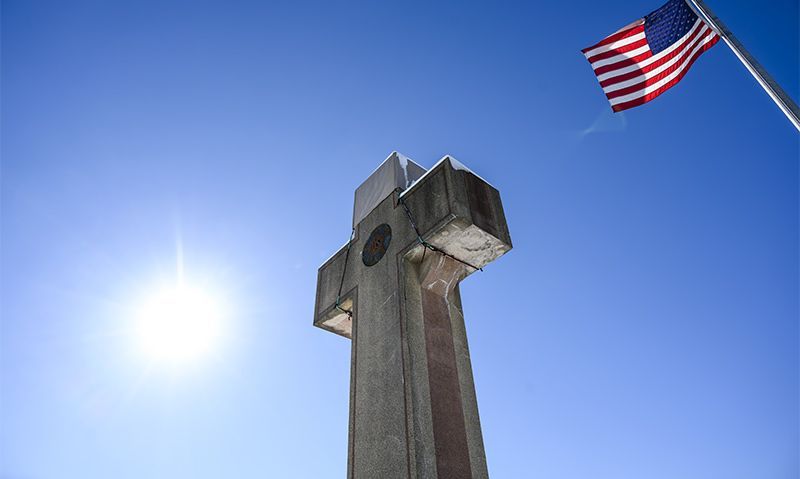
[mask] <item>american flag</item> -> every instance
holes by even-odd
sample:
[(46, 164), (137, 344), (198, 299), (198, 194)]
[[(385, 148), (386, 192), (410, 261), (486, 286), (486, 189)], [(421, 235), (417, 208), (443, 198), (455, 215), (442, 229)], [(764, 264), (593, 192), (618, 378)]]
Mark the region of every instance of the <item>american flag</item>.
[(687, 4), (685, 0), (669, 0), (666, 4), (643, 18), (636, 21), (582, 51), (589, 62), (614, 111), (619, 112), (651, 101), (679, 82), (700, 55), (717, 43), (719, 37)]

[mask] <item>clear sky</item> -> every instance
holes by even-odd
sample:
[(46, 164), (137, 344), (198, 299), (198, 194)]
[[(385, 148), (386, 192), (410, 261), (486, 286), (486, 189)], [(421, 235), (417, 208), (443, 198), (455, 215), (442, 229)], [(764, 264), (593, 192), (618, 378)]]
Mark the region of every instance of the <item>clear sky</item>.
[[(350, 342), (311, 326), (317, 267), (349, 237), (354, 188), (394, 149), (427, 167), (450, 153), (500, 189), (515, 249), (461, 285), (489, 468), (493, 478), (594, 479), (795, 479), (799, 476), (798, 353), (798, 134), (722, 42), (701, 57), (680, 84), (648, 105), (614, 115), (580, 50), (661, 5), (661, 0), (542, 2), (94, 2), (5, 0), (2, 4), (2, 324), (0, 332), (0, 475), (3, 479), (340, 478), (345, 476)], [(223, 336), (210, 353), (191, 362), (165, 363), (144, 354), (132, 326), (145, 296), (175, 277), (180, 250), (185, 278), (227, 303)], [(792, 96), (798, 99), (798, 4), (795, 0), (707, 1)]]

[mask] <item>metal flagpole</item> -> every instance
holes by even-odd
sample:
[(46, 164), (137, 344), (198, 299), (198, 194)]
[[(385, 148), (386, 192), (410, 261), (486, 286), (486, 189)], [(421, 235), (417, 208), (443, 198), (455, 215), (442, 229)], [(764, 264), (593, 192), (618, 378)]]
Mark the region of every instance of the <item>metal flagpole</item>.
[(748, 51), (744, 47), (721, 20), (706, 6), (703, 0), (686, 0), (695, 10), (725, 42), (792, 123), (800, 132), (800, 110), (796, 104)]

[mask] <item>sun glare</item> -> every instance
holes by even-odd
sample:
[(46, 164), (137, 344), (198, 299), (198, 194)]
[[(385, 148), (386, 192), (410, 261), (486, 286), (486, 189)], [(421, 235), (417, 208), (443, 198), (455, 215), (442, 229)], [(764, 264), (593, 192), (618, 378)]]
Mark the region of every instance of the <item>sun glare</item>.
[(137, 318), (137, 332), (141, 348), (152, 359), (160, 361), (181, 362), (198, 359), (212, 351), (217, 344), (221, 335), (225, 312), (220, 299), (206, 291), (186, 285), (181, 284), (159, 289), (143, 302)]

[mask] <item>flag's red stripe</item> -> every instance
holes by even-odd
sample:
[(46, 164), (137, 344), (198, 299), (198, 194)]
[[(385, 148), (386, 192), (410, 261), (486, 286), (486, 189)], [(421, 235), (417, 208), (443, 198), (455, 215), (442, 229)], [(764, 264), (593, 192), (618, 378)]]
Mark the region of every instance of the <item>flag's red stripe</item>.
[(626, 45), (605, 52), (599, 53), (587, 59), (591, 63), (600, 60), (610, 58), (615, 56), (641, 47), (647, 45), (647, 41), (646, 38), (642, 38), (642, 39)]
[(688, 71), (696, 59), (703, 53), (715, 45), (719, 40), (719, 36), (715, 36), (715, 38), (706, 44), (699, 50), (695, 54), (689, 61), (685, 69), (675, 78), (655, 91), (638, 98), (625, 102), (617, 104), (612, 106), (613, 111), (616, 112), (622, 111), (648, 102), (654, 99), (666, 91), (679, 82)]
[[(617, 90), (606, 93), (608, 99), (615, 98), (633, 93), (658, 82), (666, 77), (675, 71), (688, 61), (692, 61), (694, 48), (700, 43), (710, 36), (715, 34), (709, 31), (694, 42), (688, 51), (676, 62), (672, 65), (656, 75), (636, 84)], [(701, 47), (696, 53), (700, 52), (705, 47)], [(688, 69), (688, 64), (686, 68)]]
[(700, 27), (693, 32), (691, 36), (686, 39), (680, 46), (672, 51), (668, 54), (650, 64), (633, 71), (617, 76), (600, 81), (601, 88), (614, 84), (642, 75), (655, 69), (667, 62), (679, 54), (683, 50), (686, 45), (694, 40), (703, 28), (702, 24)]
[(605, 38), (596, 44), (592, 46), (583, 49), (581, 53), (585, 53), (597, 47), (609, 44), (622, 39), (628, 37), (644, 31), (644, 24), (638, 24), (628, 29), (620, 31)]
[(611, 64), (602, 66), (594, 69), (595, 74), (599, 76), (604, 73), (619, 69), (624, 67), (634, 65), (652, 56), (652, 51), (648, 49), (647, 51), (643, 53), (633, 57)]

